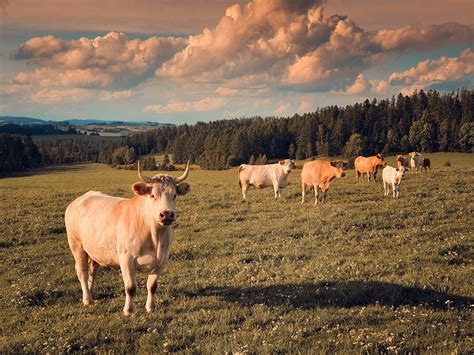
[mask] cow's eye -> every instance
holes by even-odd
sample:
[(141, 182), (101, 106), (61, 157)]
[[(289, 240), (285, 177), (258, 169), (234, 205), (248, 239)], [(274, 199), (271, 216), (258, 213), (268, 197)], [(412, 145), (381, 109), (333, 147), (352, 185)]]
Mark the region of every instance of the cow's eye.
[(173, 200), (175, 200), (177, 195), (175, 194), (174, 193)]
[(150, 196), (153, 198), (155, 198), (155, 195), (153, 194)]

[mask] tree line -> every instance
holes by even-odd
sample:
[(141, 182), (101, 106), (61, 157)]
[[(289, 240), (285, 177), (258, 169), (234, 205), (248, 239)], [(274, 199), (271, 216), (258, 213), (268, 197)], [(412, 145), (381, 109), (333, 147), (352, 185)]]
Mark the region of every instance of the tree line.
[(454, 92), (442, 94), (434, 90), (414, 92), (411, 96), (399, 95), (390, 99), (366, 101), (343, 107), (333, 106), (322, 108), (310, 113), (284, 118), (269, 117), (265, 118), (258, 117), (215, 121), (207, 123), (202, 122), (192, 125), (185, 124), (178, 126), (161, 128), (137, 134), (126, 139), (125, 144), (133, 148), (139, 155), (165, 151), (173, 154), (174, 160), (178, 163), (184, 163), (188, 159), (207, 169), (222, 169), (248, 162), (252, 158), (265, 156), (265, 161), (287, 157), (294, 159), (304, 159), (319, 155), (339, 156), (343, 155), (349, 158), (358, 155), (370, 155), (382, 152), (386, 154), (406, 153), (412, 151), (434, 152), (445, 151), (472, 152), (474, 140), (474, 90), (464, 89)]
[[(175, 163), (185, 163), (188, 159), (206, 169), (223, 169), (248, 162), (261, 163), (282, 158), (305, 159), (318, 155), (353, 157), (359, 155), (370, 155), (381, 152), (388, 154), (406, 153), (413, 150), (427, 152), (447, 151), (472, 152), (474, 140), (474, 90), (463, 89), (454, 92), (442, 94), (434, 90), (414, 92), (411, 96), (399, 95), (390, 99), (366, 101), (343, 107), (335, 106), (320, 108), (313, 112), (284, 118), (270, 117), (258, 117), (202, 122), (192, 125), (184, 124), (177, 126), (166, 125), (122, 139), (110, 140), (99, 138), (93, 139), (65, 138), (53, 140), (41, 140), (35, 143), (41, 156), (40, 163), (44, 165), (89, 161), (121, 166), (134, 163), (138, 157), (160, 153), (171, 153)], [(7, 152), (2, 148), (0, 155), (2, 169), (13, 164), (4, 164)], [(10, 139), (18, 141), (18, 136), (9, 135)], [(8, 135), (2, 135), (4, 141)]]

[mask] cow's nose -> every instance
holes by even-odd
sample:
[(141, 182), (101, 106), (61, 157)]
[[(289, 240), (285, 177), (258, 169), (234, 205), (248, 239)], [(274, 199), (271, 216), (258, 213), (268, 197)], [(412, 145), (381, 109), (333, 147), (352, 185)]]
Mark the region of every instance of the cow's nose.
[(344, 177), (345, 175), (344, 171), (341, 175), (341, 177)]
[(175, 214), (174, 212), (170, 210), (165, 210), (167, 211), (162, 211), (159, 216), (161, 221), (173, 221), (175, 216)]

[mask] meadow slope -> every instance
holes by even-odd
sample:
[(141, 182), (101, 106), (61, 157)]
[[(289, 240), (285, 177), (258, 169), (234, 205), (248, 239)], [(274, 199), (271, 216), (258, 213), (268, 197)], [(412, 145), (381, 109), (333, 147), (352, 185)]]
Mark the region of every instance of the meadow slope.
[[(248, 201), (242, 201), (237, 179), (237, 170), (219, 171), (192, 170), (188, 179), (192, 187), (191, 193), (178, 199), (178, 215), (170, 261), (157, 289), (158, 311), (150, 316), (145, 311), (145, 274), (138, 277), (137, 313), (129, 318), (122, 315), (124, 299), (123, 284), (118, 270), (99, 268), (96, 286), (96, 302), (90, 307), (82, 307), (80, 289), (66, 237), (63, 214), (68, 203), (88, 190), (99, 190), (112, 195), (131, 197), (130, 185), (138, 179), (135, 171), (116, 170), (97, 164), (63, 166), (0, 179), (1, 216), (0, 221), (0, 351), (87, 351), (106, 350), (137, 352), (236, 352), (267, 353), (333, 351), (444, 352), (457, 351), (466, 353), (474, 351), (472, 308), (474, 304), (473, 269), (473, 217), (474, 155), (450, 153), (427, 154), (432, 161), (433, 171), (420, 174), (407, 173), (402, 184), (400, 201), (384, 197), (382, 182), (356, 184), (353, 170), (332, 183), (326, 205), (314, 206), (314, 195), (310, 193), (305, 204), (300, 205), (300, 169), (291, 173), (289, 186), (282, 191), (282, 199), (275, 200), (271, 189), (249, 190)], [(451, 167), (443, 166), (449, 159)]]

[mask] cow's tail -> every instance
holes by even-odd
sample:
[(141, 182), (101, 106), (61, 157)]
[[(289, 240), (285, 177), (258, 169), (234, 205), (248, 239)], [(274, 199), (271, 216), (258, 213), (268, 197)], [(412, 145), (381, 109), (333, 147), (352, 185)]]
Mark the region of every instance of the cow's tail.
[(240, 174), (241, 170), (245, 169), (244, 168), (244, 165), (243, 164), (239, 166), (238, 173), (238, 182), (241, 189), (242, 187), (242, 182), (241, 184)]

